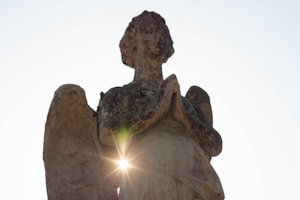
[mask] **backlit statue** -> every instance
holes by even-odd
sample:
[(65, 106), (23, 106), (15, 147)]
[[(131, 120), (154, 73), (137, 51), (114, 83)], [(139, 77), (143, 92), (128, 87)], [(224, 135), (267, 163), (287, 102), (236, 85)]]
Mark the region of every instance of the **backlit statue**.
[[(125, 200), (220, 200), (225, 198), (220, 181), (210, 162), (212, 156), (218, 155), (222, 149), (222, 139), (213, 126), (212, 114), (209, 97), (205, 91), (199, 87), (193, 85), (184, 97), (181, 96), (180, 87), (175, 75), (163, 79), (162, 66), (174, 52), (172, 40), (164, 20), (158, 13), (145, 11), (140, 15), (133, 18), (120, 42), (120, 46), (123, 63), (135, 69), (134, 78), (132, 82), (121, 87), (115, 87), (102, 94), (97, 111), (93, 111), (87, 104), (83, 89), (75, 85), (63, 85), (56, 92), (49, 110), (45, 131), (44, 152), (48, 199), (53, 200), (83, 199), (96, 200), (101, 199), (114, 200), (118, 199)], [(116, 163), (121, 163), (125, 169), (118, 167)], [(116, 192), (119, 187), (119, 196)]]

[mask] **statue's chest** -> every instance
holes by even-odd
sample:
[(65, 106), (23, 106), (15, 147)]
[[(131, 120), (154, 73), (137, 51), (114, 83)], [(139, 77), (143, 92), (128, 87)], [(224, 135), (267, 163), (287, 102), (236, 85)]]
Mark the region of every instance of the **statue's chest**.
[(142, 114), (142, 113), (146, 114), (154, 111), (156, 106), (159, 104), (160, 98), (160, 88), (147, 87), (143, 87), (129, 84), (123, 87), (118, 88), (114, 88), (107, 92), (104, 97), (101, 101), (100, 106), (100, 110), (108, 115), (116, 115), (130, 112), (131, 113)]

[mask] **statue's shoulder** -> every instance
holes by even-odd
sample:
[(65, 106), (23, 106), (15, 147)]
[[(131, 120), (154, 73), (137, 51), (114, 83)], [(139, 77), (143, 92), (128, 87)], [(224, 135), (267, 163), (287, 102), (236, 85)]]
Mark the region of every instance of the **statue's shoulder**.
[(100, 107), (103, 105), (111, 104), (112, 105), (116, 105), (117, 103), (124, 102), (129, 95), (130, 95), (132, 87), (131, 84), (127, 84), (123, 86), (120, 86), (114, 87), (110, 89), (106, 92), (105, 93), (101, 92), (101, 97), (99, 105)]
[(116, 87), (112, 88), (105, 93), (102, 94), (100, 103), (102, 102), (105, 104), (121, 104), (125, 105), (125, 103), (127, 107), (131, 107), (135, 105), (138, 106), (140, 103), (142, 107), (156, 102), (153, 101), (158, 100), (154, 97), (158, 96), (160, 91), (159, 88), (146, 85), (139, 83), (130, 83), (120, 87)]
[(120, 98), (126, 96), (132, 95), (134, 93), (138, 90), (140, 90), (140, 88), (138, 88), (137, 84), (131, 83), (121, 86), (114, 87), (110, 89), (107, 92), (103, 93), (102, 91), (101, 95), (101, 99), (103, 100), (107, 100), (112, 99), (116, 100), (116, 98)]
[(115, 97), (118, 93), (122, 91), (122, 87), (120, 86), (116, 87), (114, 87), (110, 89), (106, 92), (104, 93), (105, 92), (101, 92), (101, 100), (105, 99), (109, 99)]

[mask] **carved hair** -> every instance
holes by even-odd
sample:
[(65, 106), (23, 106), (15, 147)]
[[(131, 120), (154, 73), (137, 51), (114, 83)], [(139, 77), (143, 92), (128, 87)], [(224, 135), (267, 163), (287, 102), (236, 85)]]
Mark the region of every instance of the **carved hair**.
[(133, 18), (126, 30), (121, 40), (119, 45), (121, 52), (122, 60), (124, 64), (133, 68), (134, 68), (134, 61), (137, 51), (137, 40), (136, 33), (152, 33), (152, 31), (156, 32), (159, 37), (158, 41), (155, 41), (158, 48), (160, 52), (150, 55), (154, 58), (161, 58), (164, 64), (168, 59), (174, 52), (173, 46), (173, 42), (169, 33), (168, 27), (166, 26), (165, 21), (158, 13), (145, 11), (138, 16)]

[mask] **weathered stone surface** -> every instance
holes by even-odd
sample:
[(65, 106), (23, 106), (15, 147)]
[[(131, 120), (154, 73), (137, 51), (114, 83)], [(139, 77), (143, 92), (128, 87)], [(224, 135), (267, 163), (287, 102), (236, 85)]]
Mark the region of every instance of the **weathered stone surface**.
[(194, 105), (197, 110), (198, 107), (199, 112), (202, 112), (204, 118), (201, 120), (212, 126), (213, 124), (213, 120), (212, 111), (210, 103), (210, 99), (207, 93), (201, 88), (197, 86), (192, 86), (188, 91), (186, 94), (186, 98)]
[(106, 178), (110, 170), (108, 165), (102, 157), (104, 149), (100, 144), (97, 138), (98, 133), (96, 116), (94, 111), (88, 106), (83, 89), (75, 85), (63, 85), (56, 91), (50, 107), (45, 128), (44, 149), (43, 156), (45, 165), (47, 190), (49, 200), (79, 200), (87, 199), (92, 200), (105, 199), (110, 200), (117, 199), (116, 189), (118, 182), (114, 183), (114, 177)]
[(158, 60), (164, 64), (168, 59), (174, 52), (173, 46), (173, 42), (170, 36), (169, 31), (166, 25), (164, 20), (161, 16), (156, 13), (152, 12), (145, 11), (140, 15), (144, 17), (136, 17), (132, 19), (132, 21), (127, 28), (119, 46), (122, 54), (122, 59), (123, 63), (135, 69), (137, 64), (136, 61), (141, 61), (145, 60), (144, 55), (154, 61)]
[(169, 118), (165, 118), (160, 121), (157, 126), (154, 126), (143, 133), (143, 136), (137, 137), (133, 139), (128, 150), (128, 157), (132, 158), (131, 163), (134, 168), (129, 168), (127, 174), (123, 177), (122, 184), (122, 199), (141, 199), (146, 200), (161, 199), (172, 200), (176, 199), (185, 200), (203, 199), (208, 200), (218, 200), (224, 198), (221, 185), (217, 175), (209, 162), (209, 159), (204, 151), (195, 140), (185, 134), (186, 131), (184, 127), (179, 125), (173, 120)]
[[(182, 102), (181, 109), (186, 109), (177, 111), (176, 101), (174, 98), (174, 91), (172, 87), (176, 78), (173, 76), (166, 80), (161, 87), (151, 87), (151, 85), (143, 84), (138, 82), (129, 84), (122, 87), (113, 88), (106, 93), (100, 103), (99, 121), (100, 125), (100, 139), (102, 143), (113, 147), (116, 143), (116, 138), (122, 138), (125, 130), (126, 136), (126, 148), (125, 153), (126, 157), (130, 159), (132, 166), (123, 177), (121, 188), (121, 199), (131, 200), (145, 199), (143, 200), (162, 199), (202, 199), (206, 200), (215, 199), (224, 199), (224, 196), (221, 184), (217, 175), (210, 164), (210, 157), (220, 153), (222, 146), (222, 142), (218, 133), (207, 123), (205, 123), (205, 117), (197, 103), (202, 106), (202, 101), (198, 102), (194, 101), (194, 106), (187, 98), (179, 97)], [(184, 117), (180, 117), (176, 112), (184, 112)]]
[[(162, 65), (174, 52), (171, 42), (161, 42), (162, 38), (172, 41), (164, 21), (158, 14), (145, 11), (130, 23), (120, 43), (123, 62), (136, 70), (133, 82), (122, 87), (116, 87), (105, 93), (99, 104), (99, 127), (100, 141), (106, 145), (120, 147), (124, 142), (126, 147), (121, 151), (131, 162), (132, 167), (123, 176), (121, 184), (120, 200), (146, 200), (159, 199), (170, 200), (177, 199), (192, 200), (196, 199), (207, 200), (220, 200), (225, 198), (220, 181), (210, 163), (211, 156), (217, 156), (222, 151), (222, 140), (219, 134), (212, 126), (212, 114), (208, 94), (198, 86), (191, 87), (186, 96), (182, 97), (180, 93), (180, 86), (174, 74), (164, 80), (162, 74)], [(120, 139), (124, 139), (124, 133), (126, 141)]]
[[(122, 87), (115, 87), (102, 94), (97, 113), (88, 106), (83, 89), (75, 85), (63, 85), (56, 92), (49, 110), (45, 131), (44, 148), (44, 157), (48, 196), (48, 200), (88, 199), (94, 200), (98, 199), (142, 200), (162, 199), (167, 200), (224, 200), (224, 195), (220, 180), (210, 163), (211, 157), (219, 154), (222, 150), (222, 140), (219, 134), (213, 127), (213, 119), (209, 96), (204, 90), (196, 86), (190, 88), (184, 98), (181, 94), (180, 87), (175, 74), (163, 79), (162, 66), (174, 52), (172, 40), (164, 20), (161, 16), (153, 12), (144, 11), (141, 15), (133, 18), (120, 42), (123, 63), (135, 69), (134, 78), (132, 82)], [(121, 173), (114, 164), (119, 158), (127, 158), (130, 162), (130, 167)], [(116, 194), (117, 187), (120, 187), (120, 198)]]

